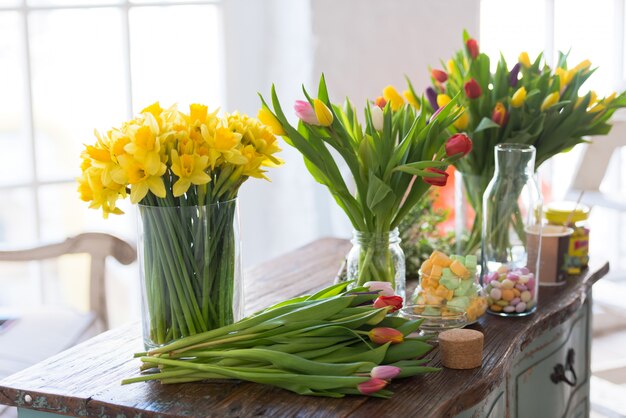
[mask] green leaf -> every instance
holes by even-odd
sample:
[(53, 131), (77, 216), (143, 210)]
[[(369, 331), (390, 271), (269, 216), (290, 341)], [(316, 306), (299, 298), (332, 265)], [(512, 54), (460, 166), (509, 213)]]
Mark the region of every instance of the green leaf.
[(369, 184), (367, 192), (366, 203), (372, 212), (381, 213), (383, 207), (388, 207), (388, 199), (395, 197), (391, 188), (387, 184), (377, 177), (374, 173), (370, 171), (369, 180)]
[(475, 132), (480, 132), (488, 129), (499, 128), (500, 128), (500, 126), (489, 118), (485, 117), (483, 117), (479, 124), (474, 131)]

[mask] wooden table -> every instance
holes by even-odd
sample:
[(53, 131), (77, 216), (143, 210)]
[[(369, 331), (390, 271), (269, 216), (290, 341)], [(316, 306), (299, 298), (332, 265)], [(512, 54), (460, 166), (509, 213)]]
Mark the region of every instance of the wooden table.
[[(139, 363), (131, 354), (142, 349), (139, 324), (131, 325), (107, 332), (32, 367), (0, 381), (0, 403), (17, 406), (22, 417), (42, 417), (51, 414), (82, 416), (191, 416), (238, 417), (258, 416), (279, 417), (385, 417), (492, 416), (543, 417), (588, 415), (589, 350), (590, 336), (589, 328), (591, 285), (608, 272), (608, 263), (592, 265), (587, 272), (558, 288), (541, 288), (538, 312), (526, 318), (504, 318), (487, 315), (472, 327), (485, 332), (485, 348), (482, 368), (464, 371), (445, 369), (437, 373), (395, 381), (388, 387), (396, 393), (391, 400), (354, 396), (338, 399), (299, 396), (280, 389), (244, 382), (231, 382), (167, 385), (151, 382), (121, 386), (121, 379), (136, 374)], [(350, 245), (347, 241), (329, 238), (317, 241), (285, 256), (249, 270), (246, 276), (247, 310), (255, 311), (276, 301), (320, 288), (331, 283)], [(574, 386), (549, 381), (553, 366), (565, 360), (565, 351), (575, 350), (577, 381)], [(432, 366), (440, 366), (439, 351), (435, 348), (429, 355)], [(542, 405), (542, 400), (555, 405), (553, 410)], [(537, 404), (543, 412), (536, 414)]]

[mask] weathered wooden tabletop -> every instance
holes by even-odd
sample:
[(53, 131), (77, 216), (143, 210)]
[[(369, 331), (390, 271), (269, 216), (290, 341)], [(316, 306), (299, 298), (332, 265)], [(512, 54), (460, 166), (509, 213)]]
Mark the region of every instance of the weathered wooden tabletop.
[[(539, 311), (528, 317), (511, 319), (486, 315), (473, 327), (485, 333), (483, 367), (471, 370), (453, 370), (444, 368), (441, 372), (394, 381), (389, 387), (396, 394), (389, 400), (354, 396), (338, 399), (299, 396), (278, 388), (243, 382), (225, 382), (167, 385), (151, 382), (122, 386), (119, 381), (137, 373), (139, 361), (132, 358), (132, 353), (143, 350), (139, 325), (131, 325), (110, 331), (14, 375), (0, 381), (0, 403), (60, 414), (79, 416), (188, 416), (241, 417), (258, 416), (281, 417), (363, 417), (452, 416), (475, 405), (504, 379), (511, 359), (527, 344), (547, 329), (562, 322), (583, 304), (591, 285), (608, 272), (608, 263), (592, 265), (586, 273), (558, 288), (540, 288)], [(281, 299), (308, 292), (331, 284), (350, 245), (346, 240), (327, 238), (315, 242), (282, 257), (249, 270), (246, 275), (247, 311), (255, 311)], [(441, 366), (437, 348), (429, 354), (431, 366)]]

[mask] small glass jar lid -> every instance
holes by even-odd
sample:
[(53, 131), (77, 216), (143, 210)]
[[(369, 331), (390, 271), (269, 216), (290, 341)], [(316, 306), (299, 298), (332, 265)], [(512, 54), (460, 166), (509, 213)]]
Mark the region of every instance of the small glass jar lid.
[(550, 223), (557, 224), (565, 224), (569, 221), (574, 223), (587, 220), (589, 216), (590, 208), (584, 204), (573, 202), (564, 201), (562, 202), (552, 202), (546, 206), (545, 217)]

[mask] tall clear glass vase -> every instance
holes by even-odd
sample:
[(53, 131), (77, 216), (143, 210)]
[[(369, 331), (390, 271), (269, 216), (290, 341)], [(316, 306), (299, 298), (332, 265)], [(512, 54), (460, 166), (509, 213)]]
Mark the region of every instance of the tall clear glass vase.
[(400, 245), (401, 240), (397, 228), (390, 232), (375, 233), (354, 231), (352, 242), (353, 246), (348, 255), (346, 263), (347, 273), (347, 280), (355, 282), (355, 286), (360, 286), (370, 281), (382, 281), (391, 283), (396, 294), (404, 299), (406, 292), (406, 274), (405, 257)]
[(539, 256), (529, 265), (529, 252), (540, 254), (541, 236), (542, 202), (540, 191), (534, 176), (535, 150), (533, 146), (521, 144), (500, 144), (495, 147), (495, 172), (483, 196), (482, 231), (482, 277), (489, 299), (489, 313), (507, 316), (523, 316), (534, 312), (537, 305)]
[(241, 273), (241, 258), (237, 199), (204, 206), (182, 206), (174, 207), (139, 205), (139, 234), (138, 245), (141, 275), (142, 303), (142, 319), (144, 343), (147, 349), (163, 345), (176, 339), (192, 335), (233, 323), (243, 317), (243, 293)]
[(457, 254), (480, 256), (481, 248), (482, 218), (482, 197), (492, 176), (492, 173), (481, 174), (464, 173), (457, 169), (455, 172), (455, 250)]

